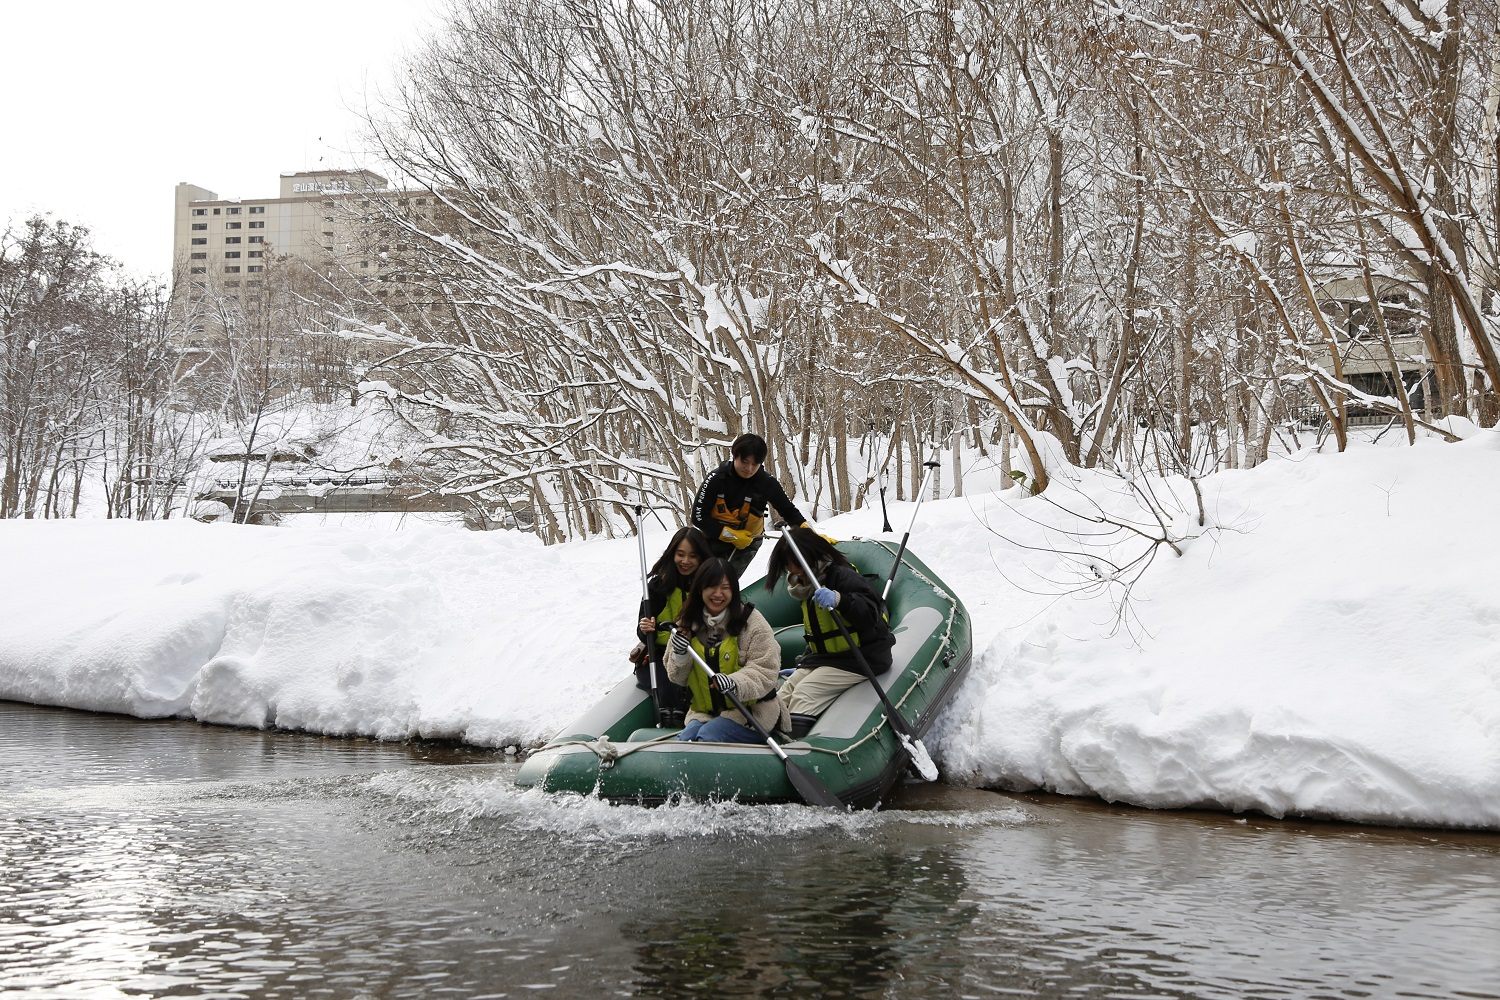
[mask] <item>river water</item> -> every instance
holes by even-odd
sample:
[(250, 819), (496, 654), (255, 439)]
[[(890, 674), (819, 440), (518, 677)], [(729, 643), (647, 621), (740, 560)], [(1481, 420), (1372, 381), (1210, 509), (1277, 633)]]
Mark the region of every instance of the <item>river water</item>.
[(1015, 797), (934, 786), (908, 787), (887, 811), (841, 816), (805, 807), (678, 806), (649, 810), (514, 790), (514, 764), (491, 752), (151, 722), (0, 703), (0, 997), (993, 997), (1500, 997), (1500, 837), (1292, 823), (1206, 814), (1146, 812), (1052, 798)]

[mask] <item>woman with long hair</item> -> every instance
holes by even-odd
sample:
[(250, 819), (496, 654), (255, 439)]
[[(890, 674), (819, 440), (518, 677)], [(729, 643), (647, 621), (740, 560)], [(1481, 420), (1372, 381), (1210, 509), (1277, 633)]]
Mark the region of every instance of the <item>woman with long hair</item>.
[[(690, 695), (685, 727), (677, 739), (685, 741), (764, 743), (764, 739), (726, 696), (732, 693), (766, 731), (789, 728), (790, 720), (777, 693), (781, 650), (769, 622), (752, 605), (742, 601), (738, 580), (727, 560), (714, 557), (704, 562), (692, 580), (664, 661), (669, 679), (688, 688)], [(694, 653), (714, 668), (716, 675), (712, 678), (695, 662)]]
[[(894, 639), (883, 603), (869, 584), (831, 542), (808, 527), (786, 531), (772, 551), (764, 584), (769, 591), (785, 573), (788, 592), (801, 603), (807, 652), (800, 658), (798, 668), (782, 686), (782, 695), (794, 715), (817, 716), (845, 690), (867, 679), (849, 642), (844, 639), (834, 616), (841, 616), (853, 641), (876, 676), (891, 668)], [(794, 557), (785, 535), (789, 533), (821, 585), (816, 588)]]
[[(671, 626), (682, 610), (690, 583), (701, 564), (711, 558), (708, 537), (696, 527), (688, 526), (677, 531), (648, 573), (645, 597), (641, 604), (637, 629), (637, 643), (630, 657), (636, 668), (638, 688), (651, 690), (650, 668), (657, 670), (658, 694), (663, 710), (673, 713), (672, 724), (681, 725), (688, 701), (688, 690), (670, 682), (662, 665), (662, 660), (671, 637)], [(646, 663), (647, 638), (655, 633), (655, 651), (652, 663)]]

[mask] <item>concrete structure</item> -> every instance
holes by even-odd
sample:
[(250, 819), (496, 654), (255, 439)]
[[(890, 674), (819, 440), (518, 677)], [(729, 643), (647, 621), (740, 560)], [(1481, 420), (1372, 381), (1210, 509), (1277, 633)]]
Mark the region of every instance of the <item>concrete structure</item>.
[[(1409, 284), (1389, 276), (1377, 275), (1373, 280), (1379, 300), (1379, 312), (1390, 340), (1390, 350), (1382, 337), (1361, 276), (1329, 276), (1317, 289), (1321, 308), (1335, 335), (1345, 380), (1359, 390), (1375, 396), (1395, 395), (1392, 379), (1392, 353), (1414, 410), (1424, 411), (1433, 388), (1431, 369), (1422, 332), (1417, 290)], [(1387, 421), (1390, 416), (1352, 403), (1348, 410), (1351, 424)], [(1315, 353), (1316, 362), (1331, 369), (1332, 361), (1326, 348)]]

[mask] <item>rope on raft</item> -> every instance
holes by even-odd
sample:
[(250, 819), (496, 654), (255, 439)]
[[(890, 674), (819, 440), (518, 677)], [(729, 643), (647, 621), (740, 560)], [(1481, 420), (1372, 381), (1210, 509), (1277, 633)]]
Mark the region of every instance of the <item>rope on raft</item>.
[(598, 757), (602, 768), (612, 767), (619, 760), (646, 747), (677, 738), (675, 734), (665, 734), (644, 742), (634, 743), (621, 747), (602, 735), (592, 740), (572, 740), (551, 745), (546, 749), (580, 746), (587, 748)]

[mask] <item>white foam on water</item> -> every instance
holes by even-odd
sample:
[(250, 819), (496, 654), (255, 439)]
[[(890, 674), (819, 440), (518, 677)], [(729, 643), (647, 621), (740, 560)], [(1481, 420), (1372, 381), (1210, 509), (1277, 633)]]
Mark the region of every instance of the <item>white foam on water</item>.
[(836, 834), (855, 838), (898, 824), (968, 828), (995, 825), (1018, 825), (1031, 821), (1024, 810), (1014, 808), (974, 811), (841, 811), (798, 804), (749, 805), (733, 801), (698, 801), (686, 797), (658, 807), (612, 803), (596, 796), (516, 788), (508, 775), (463, 776), (455, 780), (451, 773), (387, 772), (366, 779), (367, 790), (414, 808), (417, 818), (452, 821), (499, 820), (520, 830), (561, 835), (585, 841), (664, 840), (719, 837), (748, 839)]
[(975, 810), (902, 810), (880, 813), (890, 823), (902, 823), (910, 825), (940, 827), (950, 829), (971, 829), (993, 827), (1017, 827), (1037, 824), (1036, 818), (1020, 807)]

